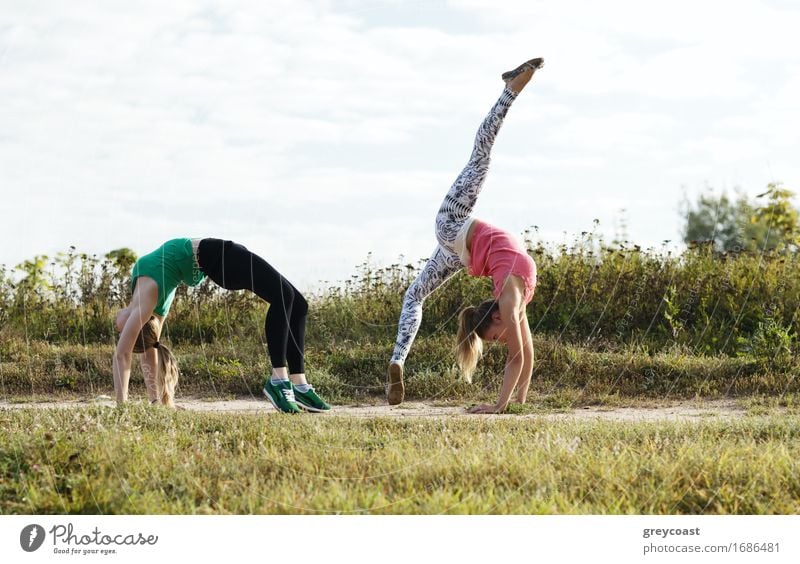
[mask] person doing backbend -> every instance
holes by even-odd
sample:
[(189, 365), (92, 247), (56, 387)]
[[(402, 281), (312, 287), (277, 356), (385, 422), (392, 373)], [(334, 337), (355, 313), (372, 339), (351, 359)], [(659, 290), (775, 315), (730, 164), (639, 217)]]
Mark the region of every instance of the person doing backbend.
[(133, 352), (141, 353), (143, 375), (150, 401), (174, 407), (174, 393), (178, 378), (177, 362), (171, 351), (159, 342), (162, 326), (171, 306), (178, 285), (196, 286), (207, 276), (219, 286), (228, 290), (249, 290), (270, 304), (265, 321), (266, 342), (272, 366), (272, 375), (264, 381), (263, 392), (274, 406), (282, 412), (295, 413), (302, 409), (319, 412), (329, 410), (330, 406), (317, 395), (306, 379), (304, 363), (304, 346), (308, 304), (300, 292), (266, 261), (234, 241), (211, 238), (196, 239), (180, 238), (168, 241), (154, 251), (140, 258), (132, 269), (131, 283), (133, 295), (130, 304), (117, 313), (116, 327), (120, 334), (113, 359), (113, 373), (116, 399), (119, 404), (127, 400)]

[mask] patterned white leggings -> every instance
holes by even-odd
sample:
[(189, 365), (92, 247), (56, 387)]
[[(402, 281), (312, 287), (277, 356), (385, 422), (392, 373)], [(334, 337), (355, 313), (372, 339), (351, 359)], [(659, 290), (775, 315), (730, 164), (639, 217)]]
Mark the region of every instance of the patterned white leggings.
[(404, 363), (421, 323), (423, 302), (431, 293), (464, 267), (454, 247), (455, 241), (459, 231), (471, 214), (488, 172), (491, 148), (508, 110), (517, 95), (505, 88), (502, 94), (478, 129), (471, 157), (445, 197), (436, 217), (436, 236), (438, 244), (419, 275), (409, 287), (405, 294), (392, 361)]

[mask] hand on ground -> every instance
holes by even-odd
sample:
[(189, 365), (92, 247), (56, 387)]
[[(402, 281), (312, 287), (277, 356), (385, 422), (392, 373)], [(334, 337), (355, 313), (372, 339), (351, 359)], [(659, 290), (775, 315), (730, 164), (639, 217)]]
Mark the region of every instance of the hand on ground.
[(467, 412), (471, 414), (494, 414), (499, 413), (502, 411), (497, 405), (493, 404), (480, 404), (467, 409)]

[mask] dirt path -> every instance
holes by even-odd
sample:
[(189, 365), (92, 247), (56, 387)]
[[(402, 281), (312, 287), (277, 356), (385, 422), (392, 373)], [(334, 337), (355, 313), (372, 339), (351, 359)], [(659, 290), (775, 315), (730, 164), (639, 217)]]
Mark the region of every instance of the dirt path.
[[(499, 417), (522, 417), (554, 419), (639, 421), (664, 420), (701, 421), (716, 418), (741, 418), (747, 413), (732, 400), (676, 403), (665, 407), (583, 407), (566, 411), (550, 412), (546, 411), (523, 415), (503, 415)], [(436, 406), (420, 402), (408, 402), (398, 406), (389, 406), (385, 404), (335, 406), (331, 412), (318, 415), (326, 417), (344, 416), (370, 418), (377, 417), (476, 417), (465, 413), (464, 406)], [(216, 399), (180, 398), (176, 403), (181, 408), (198, 412), (269, 413), (275, 410), (266, 400), (250, 398), (222, 400)], [(106, 395), (92, 399), (60, 400), (49, 402), (18, 402), (0, 401), (0, 409), (31, 408), (72, 408), (93, 405), (114, 406), (113, 400)]]

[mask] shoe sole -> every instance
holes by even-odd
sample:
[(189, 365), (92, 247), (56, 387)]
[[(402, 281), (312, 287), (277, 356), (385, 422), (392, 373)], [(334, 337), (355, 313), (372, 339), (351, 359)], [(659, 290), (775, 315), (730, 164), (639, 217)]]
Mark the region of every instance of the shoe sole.
[(285, 411), (279, 407), (267, 391), (263, 388), (262, 387), (262, 391), (269, 401), (278, 412), (285, 413), (299, 413), (297, 412), (291, 411), (289, 412)]
[(403, 367), (394, 363), (390, 363), (388, 371), (388, 375), (389, 383), (387, 393), (387, 400), (390, 405), (398, 405), (402, 403), (404, 398)]
[(511, 80), (520, 74), (527, 69), (531, 68), (534, 72), (539, 69), (544, 65), (544, 60), (541, 58), (536, 58), (525, 62), (516, 68), (510, 71), (505, 72), (501, 76), (502, 80), (507, 81)]
[(303, 404), (302, 402), (297, 401), (296, 403), (300, 409), (302, 409), (310, 412), (321, 413), (328, 411), (330, 411), (330, 409), (321, 409)]

